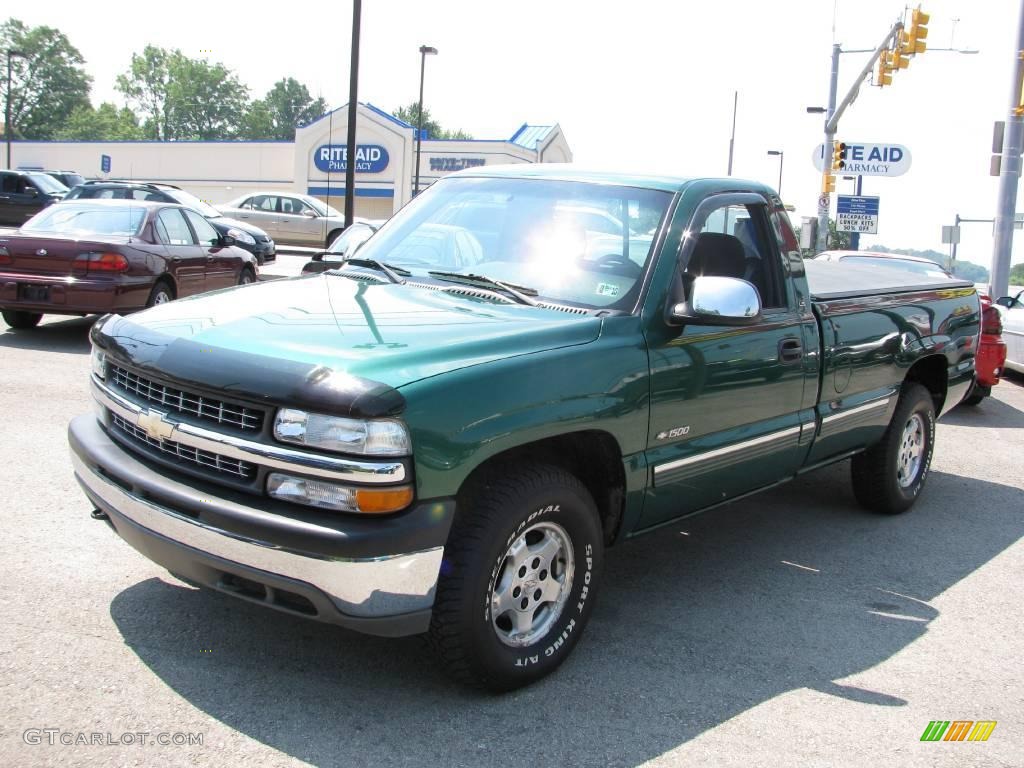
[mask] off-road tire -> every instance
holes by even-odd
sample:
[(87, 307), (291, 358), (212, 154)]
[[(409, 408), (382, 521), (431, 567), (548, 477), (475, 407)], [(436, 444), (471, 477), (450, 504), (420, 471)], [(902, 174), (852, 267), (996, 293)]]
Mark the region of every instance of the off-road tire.
[[(554, 671), (569, 655), (585, 628), (600, 587), (600, 576), (603, 559), (603, 539), (598, 513), (591, 495), (578, 479), (562, 469), (545, 464), (527, 463), (508, 465), (477, 479), (459, 499), (459, 507), (445, 550), (428, 637), (447, 672), (461, 683), (500, 692), (525, 686)], [(491, 599), (498, 591), (506, 556), (521, 538), (534, 535), (539, 528), (563, 532), (571, 546), (571, 586), (567, 580), (563, 589), (566, 599), (550, 625), (536, 628), (544, 631), (527, 645), (513, 647), (502, 640), (498, 625), (510, 615), (492, 611)], [(528, 614), (540, 618), (555, 604), (549, 601)], [(536, 577), (543, 580), (545, 571), (534, 570)], [(539, 581), (523, 588), (532, 593)]]
[[(869, 510), (884, 514), (899, 514), (909, 509), (919, 496), (927, 478), (934, 447), (935, 425), (935, 404), (928, 390), (917, 384), (909, 384), (904, 386), (892, 418), (880, 441), (865, 451), (852, 458), (851, 471), (854, 494), (860, 504)], [(906, 443), (908, 432), (920, 433), (921, 441)], [(904, 458), (915, 453), (919, 456), (916, 462)], [(919, 429), (913, 429), (915, 423)]]
[(16, 310), (3, 310), (2, 315), (4, 322), (13, 329), (20, 330), (30, 330), (36, 327), (42, 319), (42, 313), (38, 313)]

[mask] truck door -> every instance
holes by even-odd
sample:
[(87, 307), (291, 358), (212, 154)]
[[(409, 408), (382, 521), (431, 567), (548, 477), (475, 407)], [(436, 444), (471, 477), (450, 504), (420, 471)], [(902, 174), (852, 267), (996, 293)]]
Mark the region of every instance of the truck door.
[(813, 407), (806, 407), (805, 388), (816, 389), (816, 367), (806, 365), (803, 326), (810, 318), (805, 298), (794, 293), (788, 260), (780, 253), (779, 240), (766, 201), (757, 194), (735, 194), (710, 196), (696, 209), (679, 253), (677, 284), (685, 287), (701, 274), (742, 278), (756, 287), (762, 303), (762, 321), (750, 326), (685, 325), (681, 328), (655, 321), (648, 333), (651, 380), (651, 410), (647, 458), (652, 473), (641, 526), (646, 528), (792, 477), (806, 455), (806, 440), (801, 440), (801, 429), (813, 430)]

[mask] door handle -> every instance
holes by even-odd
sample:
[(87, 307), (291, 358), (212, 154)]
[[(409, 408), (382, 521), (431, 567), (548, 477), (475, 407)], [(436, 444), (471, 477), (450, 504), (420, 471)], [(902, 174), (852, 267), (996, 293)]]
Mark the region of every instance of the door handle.
[(778, 346), (779, 352), (779, 359), (784, 364), (791, 364), (801, 361), (803, 354), (803, 347), (802, 342), (798, 339), (788, 338), (780, 341)]

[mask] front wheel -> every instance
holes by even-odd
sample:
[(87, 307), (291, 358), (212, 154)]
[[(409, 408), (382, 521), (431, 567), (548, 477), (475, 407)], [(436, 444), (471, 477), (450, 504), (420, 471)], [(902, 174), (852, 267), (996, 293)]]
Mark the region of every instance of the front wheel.
[(880, 441), (862, 453), (853, 457), (851, 466), (854, 493), (859, 503), (870, 510), (885, 514), (897, 514), (905, 511), (913, 505), (924, 486), (933, 453), (935, 429), (935, 406), (930, 392), (921, 385), (912, 384), (904, 388), (892, 419)]
[(580, 637), (589, 618), (599, 586), (603, 552), (601, 528), (594, 500), (579, 480), (562, 469), (548, 465), (523, 464), (479, 480), (460, 502), (460, 509), (446, 547), (428, 638), (449, 674), (460, 681), (499, 692), (528, 685), (553, 671), (565, 660)]
[(38, 325), (42, 318), (42, 313), (38, 313), (14, 310), (2, 310), (2, 316), (6, 324), (12, 328), (18, 330), (29, 330), (34, 328)]
[(254, 270), (250, 267), (246, 266), (241, 269), (238, 284), (241, 285), (246, 285), (254, 283), (256, 280), (256, 276)]

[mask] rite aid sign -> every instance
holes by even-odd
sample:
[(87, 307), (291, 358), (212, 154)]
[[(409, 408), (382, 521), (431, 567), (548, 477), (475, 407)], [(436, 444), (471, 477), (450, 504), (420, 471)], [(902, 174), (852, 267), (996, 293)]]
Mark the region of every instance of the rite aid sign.
[[(355, 161), (355, 171), (361, 173), (379, 173), (385, 170), (389, 163), (389, 154), (383, 146), (377, 145), (357, 145)], [(347, 170), (348, 154), (346, 145), (321, 145), (314, 150), (314, 162), (317, 169), (324, 172), (343, 172)]]
[[(899, 144), (885, 144), (844, 142), (846, 146), (846, 166), (834, 173), (848, 175), (888, 176), (892, 177), (904, 175), (909, 169), (911, 164), (911, 153), (907, 147)], [(831, 147), (827, 163), (823, 144), (819, 144), (812, 157), (815, 167), (822, 172), (831, 166)]]

